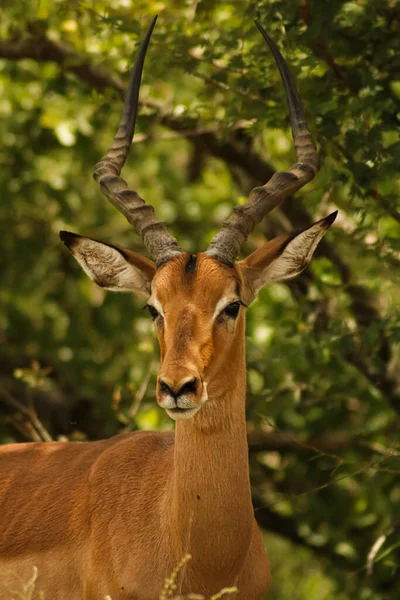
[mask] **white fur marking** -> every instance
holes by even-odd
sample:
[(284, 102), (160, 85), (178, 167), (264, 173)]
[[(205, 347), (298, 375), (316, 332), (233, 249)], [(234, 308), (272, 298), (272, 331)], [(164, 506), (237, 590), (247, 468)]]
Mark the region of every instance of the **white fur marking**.
[(212, 318), (213, 320), (230, 304), (238, 301), (238, 297), (224, 296), (219, 300), (217, 304)]
[(148, 304), (153, 305), (153, 306), (163, 318), (165, 317), (164, 312), (162, 308), (161, 304), (156, 297), (151, 297), (149, 300)]

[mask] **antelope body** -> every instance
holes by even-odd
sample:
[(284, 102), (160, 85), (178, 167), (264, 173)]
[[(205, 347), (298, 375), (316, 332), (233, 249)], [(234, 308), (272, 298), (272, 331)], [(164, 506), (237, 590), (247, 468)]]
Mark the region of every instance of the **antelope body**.
[(177, 423), (175, 433), (140, 432), (92, 443), (31, 443), (0, 446), (0, 599), (10, 598), (9, 590), (18, 588), (17, 576), (27, 582), (35, 565), (38, 570), (34, 599), (43, 591), (45, 600), (101, 600), (108, 595), (114, 600), (157, 600), (167, 578), (185, 554), (190, 553), (193, 558), (182, 568), (176, 580), (177, 594), (197, 593), (208, 597), (226, 587), (236, 586), (239, 591), (230, 596), (238, 600), (260, 600), (271, 585), (268, 560), (252, 509), (247, 450), (245, 410), (246, 367), (244, 342), (246, 309), (263, 285), (298, 275), (309, 262), (316, 246), (335, 218), (335, 213), (299, 233), (281, 236), (265, 244), (244, 260), (235, 263), (241, 244), (265, 214), (310, 180), (318, 170), (318, 156), (303, 117), (300, 102), (283, 57), (259, 23), (255, 22), (276, 58), (286, 92), (298, 161), (285, 173), (276, 173), (266, 185), (253, 189), (247, 202), (235, 210), (205, 252), (192, 255), (183, 252), (150, 207), (119, 177), (134, 134), (141, 74), (147, 47), (155, 22), (155, 18), (141, 47), (131, 78), (120, 128), (109, 152), (96, 166), (94, 176), (107, 198), (117, 207), (140, 234), (154, 262), (134, 252), (63, 231), (60, 237), (94, 282), (110, 290), (146, 293), (161, 351), (161, 367), (157, 382), (157, 401)]

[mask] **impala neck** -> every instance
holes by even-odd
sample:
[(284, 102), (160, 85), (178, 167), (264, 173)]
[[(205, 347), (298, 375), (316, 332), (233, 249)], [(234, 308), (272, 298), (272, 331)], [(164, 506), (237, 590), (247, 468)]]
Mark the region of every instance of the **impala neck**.
[(253, 516), (249, 478), (245, 412), (246, 373), (245, 364), (244, 333), (245, 319), (242, 315), (236, 331), (237, 342), (221, 360), (215, 357), (214, 370), (210, 375), (208, 390), (209, 400), (193, 419), (176, 423), (174, 467), (169, 505), (173, 544), (177, 558), (189, 553), (193, 556), (186, 575), (190, 579), (190, 569), (200, 581), (220, 581), (222, 586), (233, 584), (233, 573), (237, 573), (245, 559), (250, 542)]

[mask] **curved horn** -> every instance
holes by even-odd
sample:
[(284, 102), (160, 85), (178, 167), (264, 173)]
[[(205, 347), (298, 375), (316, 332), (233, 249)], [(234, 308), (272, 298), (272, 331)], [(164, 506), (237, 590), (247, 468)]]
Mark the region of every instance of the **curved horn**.
[(275, 173), (267, 183), (263, 186), (253, 188), (245, 204), (235, 207), (231, 216), (224, 223), (220, 231), (212, 240), (206, 253), (224, 263), (232, 265), (237, 257), (242, 244), (265, 215), (282, 202), (286, 198), (294, 193), (312, 179), (319, 170), (319, 157), (308, 129), (301, 106), (301, 102), (287, 65), (277, 46), (269, 36), (259, 22), (255, 19), (255, 23), (271, 50), (278, 66), (285, 91), (288, 105), (297, 161), (288, 171)]
[(120, 177), (121, 169), (125, 163), (134, 134), (141, 77), (147, 48), (157, 19), (157, 15), (153, 20), (141, 45), (133, 69), (128, 89), (120, 125), (112, 146), (104, 157), (96, 164), (93, 175), (94, 179), (99, 183), (101, 190), (108, 199), (126, 218), (141, 237), (149, 253), (158, 266), (181, 252), (175, 239), (167, 230), (165, 224), (156, 217), (154, 209), (151, 205), (147, 205), (137, 192), (129, 189), (127, 183)]

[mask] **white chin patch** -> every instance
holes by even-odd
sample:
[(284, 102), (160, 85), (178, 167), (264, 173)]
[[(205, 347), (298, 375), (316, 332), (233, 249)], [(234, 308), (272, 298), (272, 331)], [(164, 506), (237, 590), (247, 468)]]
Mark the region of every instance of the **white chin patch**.
[(200, 406), (190, 409), (181, 410), (173, 409), (165, 409), (169, 417), (176, 421), (179, 420), (186, 420), (191, 418), (200, 410), (201, 406)]

